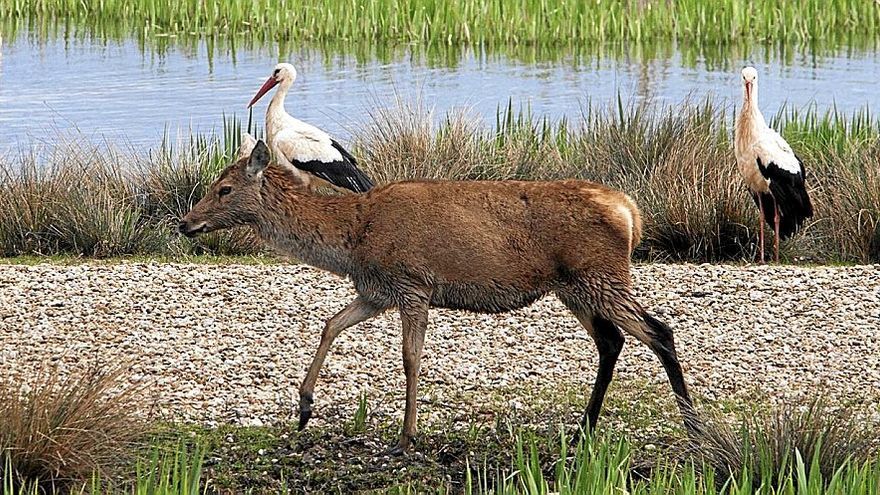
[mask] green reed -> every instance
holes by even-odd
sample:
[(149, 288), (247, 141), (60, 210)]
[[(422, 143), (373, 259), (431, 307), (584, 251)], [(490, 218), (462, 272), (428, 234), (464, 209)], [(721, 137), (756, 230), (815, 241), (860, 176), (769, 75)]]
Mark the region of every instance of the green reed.
[(679, 0), (674, 2), (654, 0), (586, 0), (578, 2), (551, 2), (547, 0), (337, 0), (231, 0), (220, 2), (193, 0), (8, 0), (0, 3), (0, 18), (18, 18), (36, 26), (54, 19), (104, 29), (110, 26), (122, 26), (125, 31), (152, 37), (195, 35), (213, 37), (245, 36), (260, 40), (330, 41), (349, 40), (366, 42), (395, 41), (435, 44), (477, 43), (560, 44), (591, 42), (670, 40), (717, 44), (745, 40), (764, 42), (810, 42), (826, 40), (846, 41), (856, 37), (874, 38), (880, 31), (880, 4), (864, 0)]

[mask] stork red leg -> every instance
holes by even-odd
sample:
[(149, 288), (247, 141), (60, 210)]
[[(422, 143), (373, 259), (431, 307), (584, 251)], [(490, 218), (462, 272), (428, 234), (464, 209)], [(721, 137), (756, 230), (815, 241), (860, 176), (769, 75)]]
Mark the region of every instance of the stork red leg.
[(780, 214), (778, 206), (774, 207), (775, 217), (775, 237), (774, 242), (775, 258), (775, 262), (778, 263), (779, 261), (779, 240), (780, 218)]
[(760, 233), (759, 234), (759, 252), (760, 262), (762, 265), (765, 261), (764, 250), (764, 225), (765, 221), (762, 203), (761, 196), (762, 195), (758, 194), (759, 212)]

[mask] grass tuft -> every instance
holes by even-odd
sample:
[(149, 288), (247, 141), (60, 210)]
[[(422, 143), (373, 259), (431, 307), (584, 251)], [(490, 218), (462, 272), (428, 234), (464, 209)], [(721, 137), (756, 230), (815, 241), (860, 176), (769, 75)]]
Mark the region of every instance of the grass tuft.
[(128, 383), (122, 369), (104, 370), (93, 368), (81, 373), (63, 376), (57, 367), (46, 365), (26, 381), (19, 381), (9, 377), (0, 381), (0, 454), (4, 460), (2, 478), (7, 489), (41, 492), (64, 491), (96, 476), (100, 479), (109, 480), (126, 468), (137, 456), (139, 445), (148, 429), (147, 423), (136, 414), (140, 400), (139, 388)]
[(742, 417), (738, 427), (734, 427), (717, 415), (707, 422), (706, 426), (690, 443), (693, 453), (713, 470), (716, 480), (736, 479), (742, 482), (751, 481), (752, 487), (771, 486), (781, 491), (794, 479), (806, 474), (798, 471), (807, 468), (812, 479), (832, 480), (840, 470), (850, 467), (858, 467), (876, 458), (880, 442), (880, 432), (866, 420), (866, 412), (849, 406), (834, 407), (822, 398), (817, 398), (805, 403), (797, 401), (788, 403), (775, 410), (763, 411)]
[(207, 493), (207, 481), (203, 474), (204, 450), (200, 445), (190, 446), (181, 441), (176, 447), (170, 450), (163, 449), (158, 446), (154, 446), (149, 459), (138, 462), (135, 482), (131, 494), (136, 495), (198, 495), (202, 493)]
[[(48, 484), (15, 486), (7, 458), (0, 494), (13, 495), (44, 493), (104, 494), (121, 492), (148, 495), (195, 495), (199, 493), (287, 493), (291, 492), (453, 493), (498, 495), (628, 493), (632, 495), (668, 494), (675, 495), (877, 494), (880, 490), (880, 460), (876, 418), (871, 417), (872, 408), (830, 406), (819, 398), (795, 401), (775, 410), (753, 407), (738, 414), (739, 427), (732, 426), (728, 418), (718, 414), (709, 417), (700, 436), (688, 439), (651, 439), (662, 446), (630, 441), (625, 433), (604, 428), (573, 440), (564, 427), (547, 426), (560, 418), (553, 413), (537, 426), (512, 416), (462, 425), (438, 424), (423, 431), (415, 453), (398, 458), (383, 454), (389, 440), (398, 434), (399, 423), (380, 421), (354, 437), (348, 422), (295, 432), (287, 425), (255, 428), (224, 425), (214, 429), (182, 425), (154, 439), (154, 443), (143, 457), (127, 456), (133, 475), (110, 487), (104, 471), (95, 471), (77, 484), (64, 487)], [(362, 397), (357, 415), (366, 418), (366, 400)], [(661, 413), (654, 420), (668, 421)]]

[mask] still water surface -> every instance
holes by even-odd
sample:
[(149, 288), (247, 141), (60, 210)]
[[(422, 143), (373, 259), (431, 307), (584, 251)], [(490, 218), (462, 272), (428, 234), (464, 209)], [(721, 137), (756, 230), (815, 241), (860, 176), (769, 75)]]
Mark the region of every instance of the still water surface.
[[(796, 109), (814, 103), (822, 110), (833, 106), (847, 112), (876, 103), (880, 78), (880, 52), (869, 49), (825, 49), (821, 55), (807, 51), (783, 54), (761, 47), (710, 59), (683, 53), (673, 45), (649, 52), (616, 48), (609, 56), (573, 57), (560, 53), (551, 62), (463, 47), (449, 62), (421, 56), (405, 46), (390, 54), (375, 58), (334, 53), (311, 47), (301, 47), (279, 58), (277, 49), (241, 49), (219, 53), (201, 44), (184, 48), (171, 46), (158, 53), (133, 41), (38, 39), (25, 32), (0, 43), (0, 150), (53, 141), (59, 131), (139, 147), (155, 146), (165, 133), (211, 132), (222, 128), (223, 114), (247, 118), (246, 105), (279, 59), (295, 63), (300, 75), (287, 101), (287, 111), (346, 140), (368, 118), (369, 109), (393, 104), (396, 96), (409, 101), (418, 99), (440, 115), (454, 108), (465, 107), (492, 124), (498, 109), (512, 100), (515, 106), (528, 106), (534, 115), (577, 118), (586, 104), (607, 105), (620, 93), (623, 98), (673, 104), (688, 98), (710, 95), (729, 105), (739, 99), (739, 67), (756, 64), (761, 75), (761, 101), (766, 115), (771, 115), (785, 103)], [(268, 97), (257, 105), (256, 116), (261, 121)]]

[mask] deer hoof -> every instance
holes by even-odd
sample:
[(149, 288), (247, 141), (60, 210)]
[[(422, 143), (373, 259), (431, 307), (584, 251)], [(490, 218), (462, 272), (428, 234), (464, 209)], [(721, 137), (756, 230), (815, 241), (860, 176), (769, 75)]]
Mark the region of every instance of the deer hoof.
[(397, 444), (391, 447), (383, 453), (385, 454), (383, 455), (396, 457), (401, 456), (407, 453), (410, 449), (415, 440), (407, 437), (403, 437)]
[(299, 420), (298, 431), (304, 430), (312, 414), (311, 410), (301, 410)]
[(406, 452), (406, 448), (398, 444), (384, 451), (384, 455), (394, 457), (398, 457), (404, 455)]
[(312, 411), (311, 407), (313, 400), (311, 394), (301, 394), (300, 401), (300, 413), (298, 430), (301, 431), (305, 428), (308, 422), (312, 415)]

